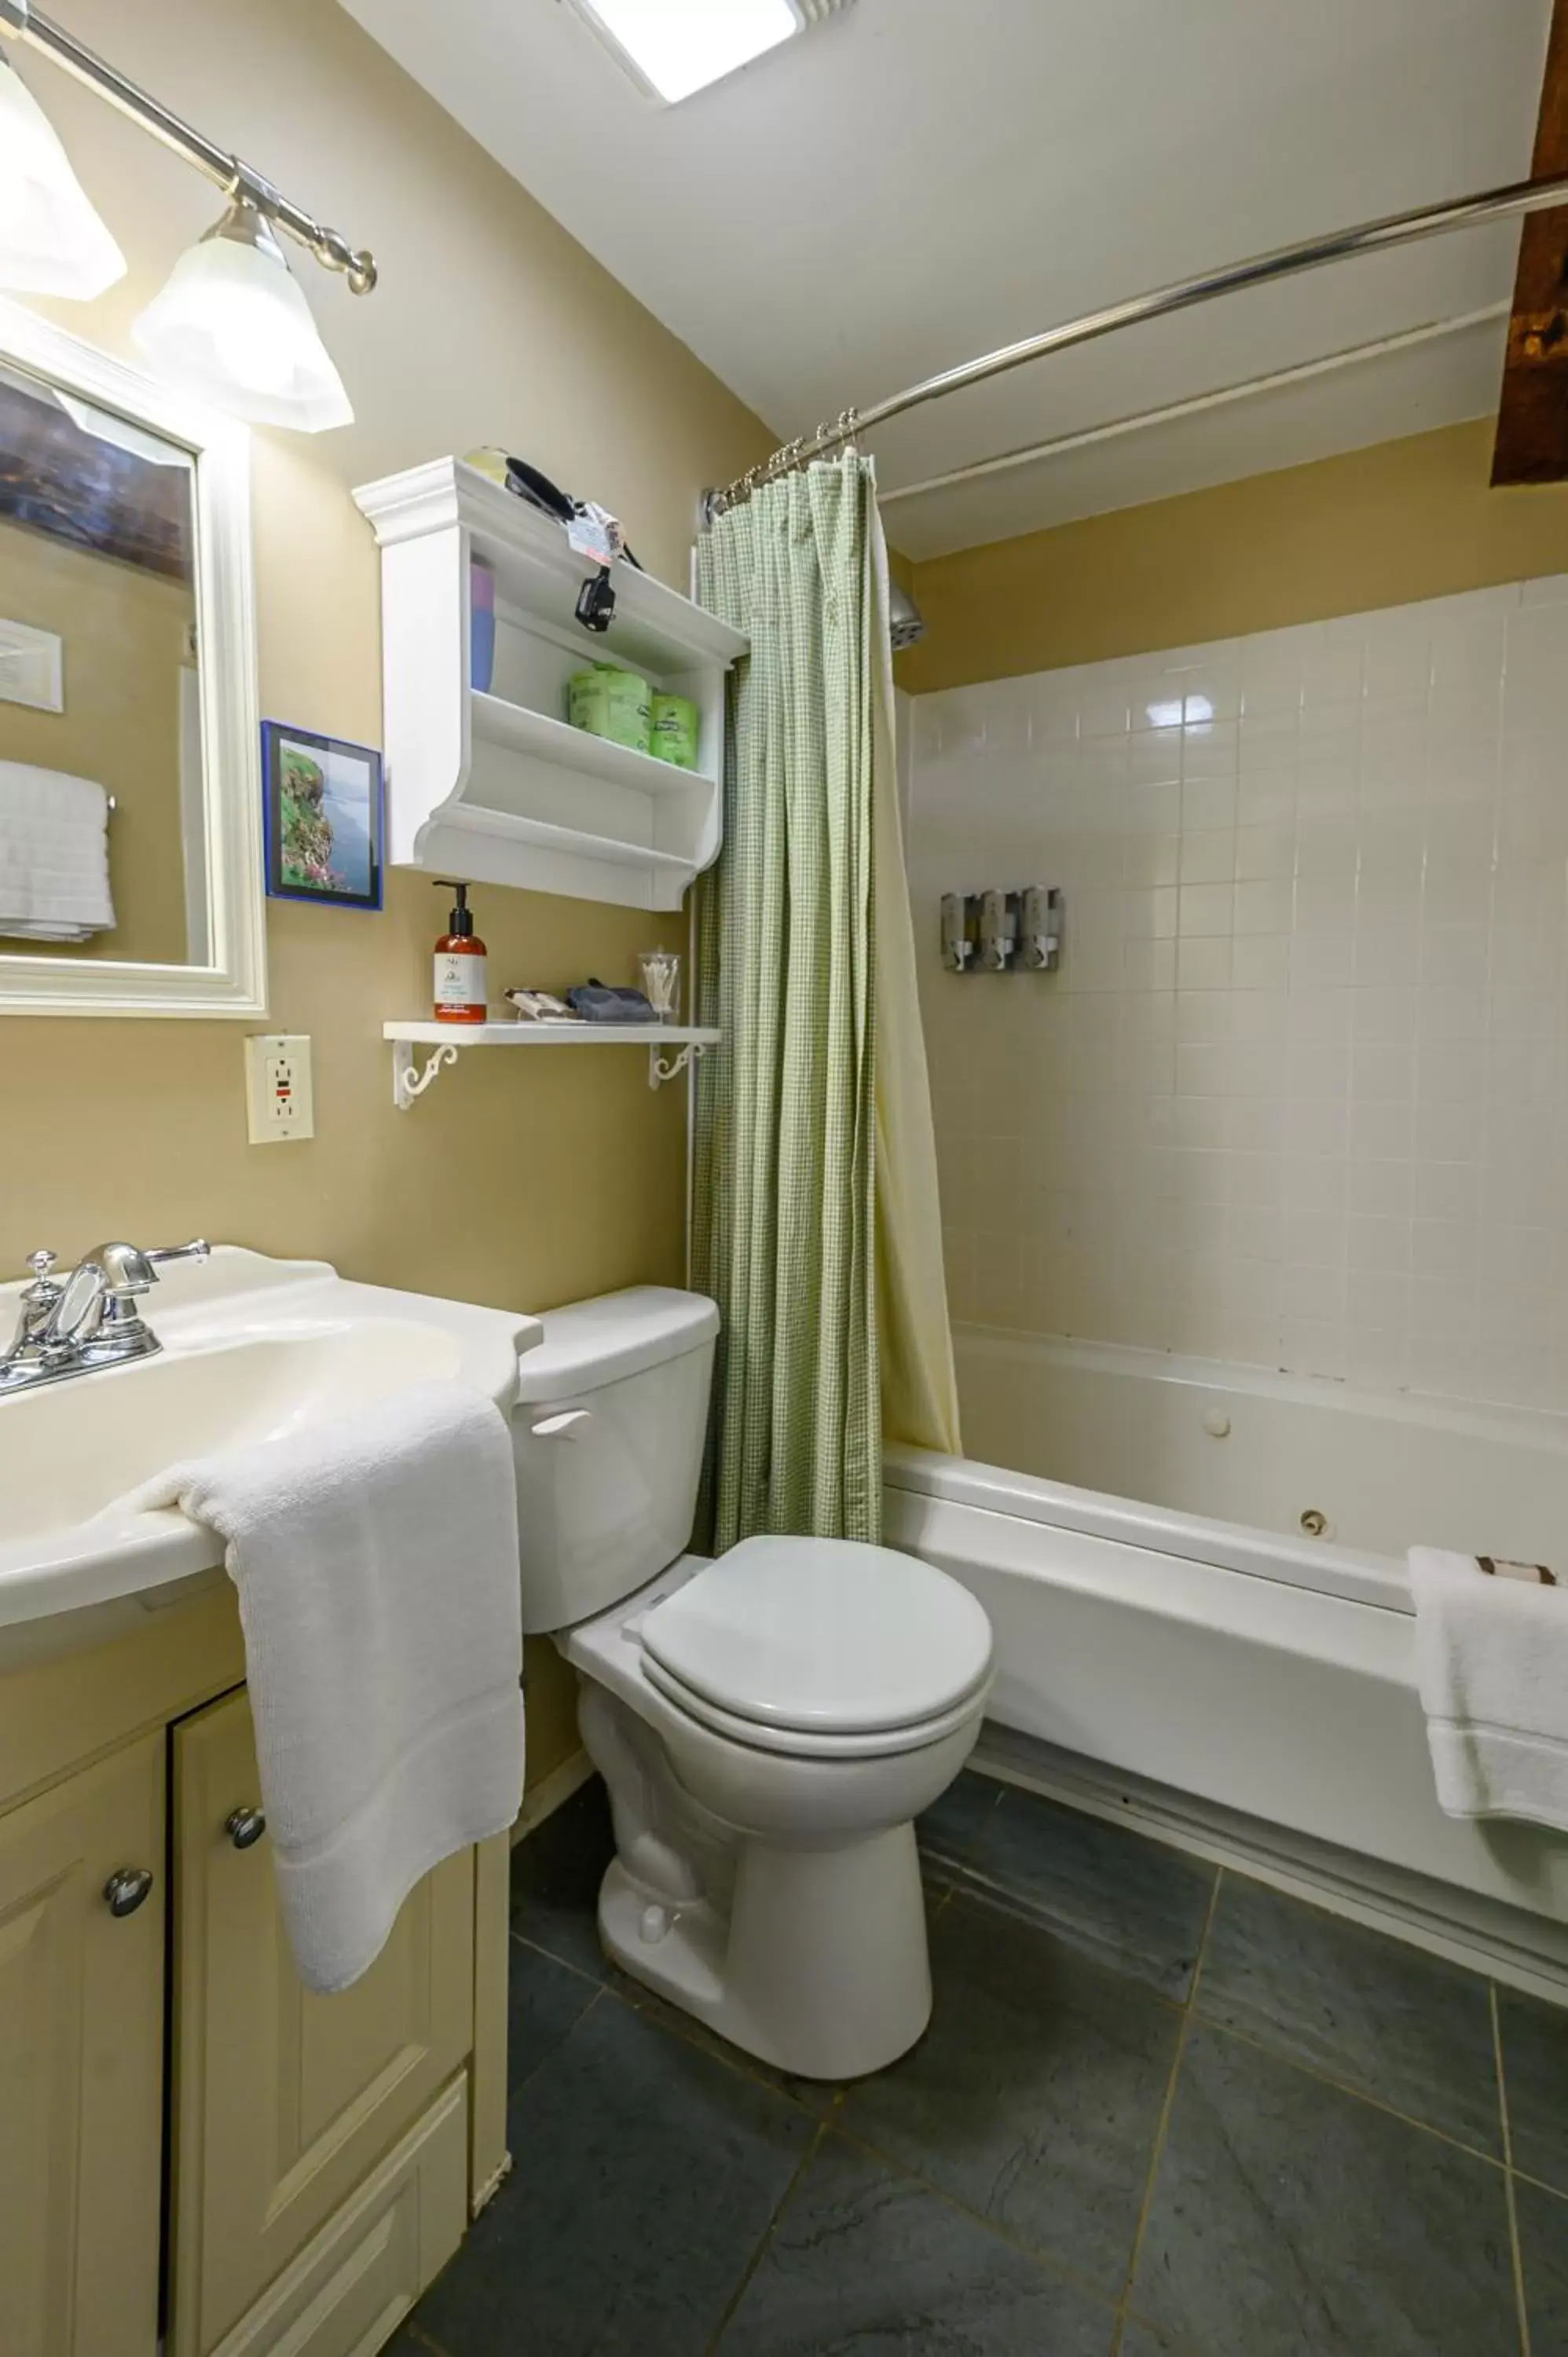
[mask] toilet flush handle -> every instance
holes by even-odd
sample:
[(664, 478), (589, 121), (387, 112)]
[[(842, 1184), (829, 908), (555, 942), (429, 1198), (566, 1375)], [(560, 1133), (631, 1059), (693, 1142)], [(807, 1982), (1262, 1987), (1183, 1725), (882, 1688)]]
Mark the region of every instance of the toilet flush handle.
[(585, 1407), (553, 1412), (533, 1422), (530, 1428), (533, 1437), (575, 1440), (579, 1436), (581, 1429), (592, 1420), (592, 1411)]

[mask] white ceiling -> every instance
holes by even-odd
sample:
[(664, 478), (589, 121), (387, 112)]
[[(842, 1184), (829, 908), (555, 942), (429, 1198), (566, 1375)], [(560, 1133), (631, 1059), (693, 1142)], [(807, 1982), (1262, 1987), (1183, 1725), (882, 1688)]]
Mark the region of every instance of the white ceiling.
[[(942, 369), (1120, 296), (1313, 233), (1528, 175), (1551, 0), (868, 0), (683, 105), (666, 109), (644, 95), (562, 0), (345, 0), (352, 14), (631, 290), (784, 437)], [(992, 453), (1085, 430), (1420, 326), (1507, 303), (1519, 233), (1510, 224), (1322, 271), (1109, 339), (912, 413), (874, 437), (885, 493)], [(1475, 415), (1495, 407), (1504, 331), (1500, 319), (1179, 420), (1160, 421), (998, 477), (889, 504), (889, 536), (918, 557)]]

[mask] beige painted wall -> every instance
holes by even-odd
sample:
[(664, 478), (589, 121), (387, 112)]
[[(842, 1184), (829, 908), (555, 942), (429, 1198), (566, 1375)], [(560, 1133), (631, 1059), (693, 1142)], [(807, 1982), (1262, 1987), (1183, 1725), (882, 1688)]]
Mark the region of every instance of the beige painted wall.
[[(500, 441), (618, 512), (649, 568), (684, 587), (697, 491), (765, 456), (771, 440), (755, 419), (327, 0), (145, 0), (132, 22), (113, 0), (74, 0), (71, 28), (378, 255), (383, 283), (367, 301), (302, 258), (298, 272), (358, 408), (356, 425), (319, 438), (257, 435), (254, 496), (262, 707), (266, 716), (373, 744), (381, 724), (377, 554), (348, 487), (444, 453)], [(272, 1025), (313, 1036), (317, 1136), (309, 1146), (254, 1149), (246, 1145), (240, 1026), (52, 1019), (0, 1021), (6, 1103), (33, 1143), (5, 1157), (0, 1182), (0, 1267), (43, 1242), (69, 1255), (107, 1233), (156, 1242), (204, 1232), (277, 1253), (326, 1255), (356, 1277), (532, 1309), (637, 1281), (681, 1279), (684, 1126), (680, 1090), (650, 1093), (636, 1050), (468, 1058), (409, 1114), (392, 1111), (382, 1018), (423, 1010), (446, 899), (419, 877), (392, 876), (384, 916), (275, 904), (271, 910)], [(29, 60), (27, 70), (131, 260), (130, 280), (91, 307), (53, 307), (74, 331), (124, 351), (130, 318), (219, 206), (205, 184), (65, 79)], [(652, 918), (565, 899), (481, 889), (476, 909), (493, 958), (492, 985), (623, 977), (658, 929)], [(535, 1694), (530, 1777), (546, 1773), (574, 1741), (554, 1656), (530, 1662)]]
[(1216, 640), (1553, 573), (1568, 566), (1568, 486), (1494, 492), (1489, 487), (1491, 422), (1477, 420), (1328, 459), (1099, 516), (917, 565), (913, 590), (929, 626), (924, 642), (899, 662), (899, 683), (918, 694), (985, 680)]
[(111, 882), (117, 920), (114, 930), (47, 954), (182, 963), (187, 954), (180, 815), (179, 685), (194, 606), (188, 586), (12, 523), (0, 522), (0, 615), (58, 634), (64, 642), (64, 711), (57, 714), (0, 702), (0, 757), (95, 780), (117, 798), (110, 826)]

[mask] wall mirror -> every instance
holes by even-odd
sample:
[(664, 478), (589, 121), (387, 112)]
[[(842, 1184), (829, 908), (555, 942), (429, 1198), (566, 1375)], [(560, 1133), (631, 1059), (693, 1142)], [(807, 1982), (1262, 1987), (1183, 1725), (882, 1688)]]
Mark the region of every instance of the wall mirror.
[(18, 307), (0, 303), (0, 1013), (251, 1017), (266, 1011), (248, 434)]

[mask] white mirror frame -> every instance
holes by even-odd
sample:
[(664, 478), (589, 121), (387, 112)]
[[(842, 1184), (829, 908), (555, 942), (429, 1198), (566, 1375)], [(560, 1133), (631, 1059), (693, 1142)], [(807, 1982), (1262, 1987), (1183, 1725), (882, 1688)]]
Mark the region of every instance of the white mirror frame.
[(250, 436), (244, 426), (189, 403), (184, 396), (12, 302), (0, 299), (0, 358), (123, 415), (190, 451), (195, 460), (193, 492), (198, 669), (206, 818), (207, 889), (212, 963), (199, 966), (0, 953), (0, 1014), (251, 1018), (266, 1013), (265, 918), (262, 858), (261, 772), (250, 504)]

